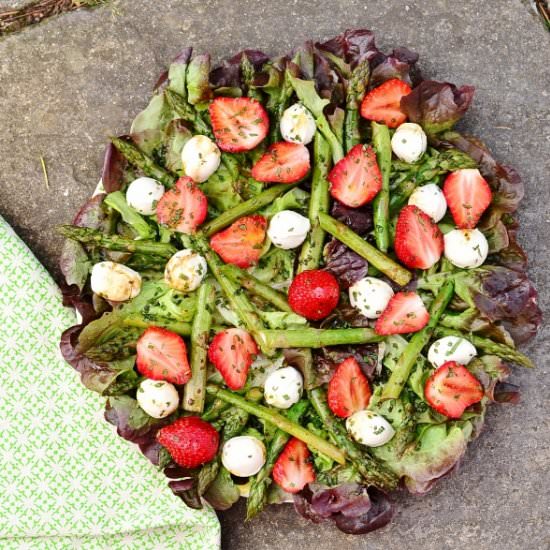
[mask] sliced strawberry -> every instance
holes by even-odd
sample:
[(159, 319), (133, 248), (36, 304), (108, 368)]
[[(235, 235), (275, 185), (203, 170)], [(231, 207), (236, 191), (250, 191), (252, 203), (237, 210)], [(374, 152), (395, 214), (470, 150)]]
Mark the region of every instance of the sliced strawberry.
[(457, 226), (462, 229), (471, 229), (475, 228), (481, 216), (490, 204), (492, 199), (492, 193), (489, 185), (480, 173), (478, 169), (460, 169), (448, 175), (443, 186), (443, 192), (453, 218)]
[(337, 305), (339, 300), (339, 287), (337, 279), (331, 273), (321, 270), (310, 270), (299, 273), (294, 279), (289, 287), (288, 296), (288, 302), (293, 311), (298, 314), (311, 320), (319, 320), (328, 316)]
[(407, 95), (412, 91), (411, 87), (406, 83), (398, 79), (391, 79), (367, 93), (362, 102), (360, 112), (364, 118), (384, 124), (390, 128), (396, 128), (406, 120), (406, 116), (401, 110), (400, 103), (402, 98)]
[(166, 448), (176, 463), (185, 468), (195, 468), (203, 464), (212, 460), (216, 455), (219, 443), (219, 435), (215, 428), (207, 422), (196, 416), (189, 416), (179, 418), (171, 424), (162, 428), (158, 431), (156, 436), (159, 443)]
[(484, 393), (482, 385), (476, 377), (472, 375), (466, 367), (450, 360), (437, 368), (431, 375), (426, 382), (424, 390), (425, 397), (430, 406), (438, 412), (450, 418), (460, 418), (467, 407), (480, 401), (483, 397)]
[(218, 253), (225, 263), (230, 263), (242, 268), (247, 268), (257, 263), (260, 257), (265, 240), (267, 223), (266, 218), (260, 215), (253, 215), (240, 218), (226, 229), (213, 235), (210, 241), (210, 245), (214, 251)]
[(378, 193), (382, 187), (382, 177), (373, 147), (359, 144), (353, 147), (344, 158), (337, 162), (330, 172), (328, 177), (332, 197), (349, 207), (357, 208), (372, 200)]
[(303, 489), (307, 484), (315, 481), (315, 472), (311, 460), (311, 454), (306, 444), (293, 436), (288, 442), (276, 461), (274, 465), (272, 473), (273, 479), (284, 491), (291, 493), (297, 493)]
[(306, 176), (310, 168), (310, 156), (307, 148), (304, 144), (281, 141), (270, 146), (267, 151), (256, 163), (253, 167), (251, 173), (252, 177), (257, 180), (262, 182), (285, 183), (293, 183), (298, 181)]
[(209, 106), (210, 118), (216, 141), (221, 150), (229, 152), (240, 152), (254, 149), (266, 136), (269, 130), (269, 119), (266, 110), (257, 100), (244, 97), (235, 98), (227, 97), (216, 97)]
[(247, 377), (248, 370), (258, 352), (257, 346), (251, 335), (243, 329), (231, 328), (219, 332), (213, 339), (209, 347), (208, 352), (209, 360), (221, 374), (229, 388), (235, 390), (241, 389), (245, 385)]
[(398, 292), (392, 297), (383, 313), (378, 319), (375, 325), (375, 332), (382, 335), (402, 334), (416, 332), (423, 328), (428, 322), (430, 317), (429, 313), (426, 309), (419, 295), (414, 292)]
[(157, 216), (159, 223), (166, 225), (172, 229), (181, 233), (192, 234), (201, 223), (203, 223), (207, 215), (207, 198), (191, 178), (185, 176), (178, 179), (174, 188), (165, 192), (158, 202), (156, 209)]
[(397, 257), (402, 263), (411, 268), (428, 269), (434, 265), (440, 258), (443, 252), (444, 244), (443, 236), (439, 228), (428, 215), (412, 204), (403, 208), (399, 215), (396, 227), (394, 246)]
[(179, 335), (161, 327), (148, 327), (137, 341), (137, 354), (136, 365), (137, 369), (143, 376), (155, 380), (164, 380), (174, 384), (185, 384), (191, 377), (191, 370), (188, 362), (185, 342)]
[(334, 414), (342, 418), (346, 418), (350, 416), (354, 413), (364, 409), (368, 406), (372, 392), (371, 391), (368, 380), (362, 371), (356, 359), (352, 357), (349, 357), (339, 364), (328, 385), (327, 398), (329, 407)]

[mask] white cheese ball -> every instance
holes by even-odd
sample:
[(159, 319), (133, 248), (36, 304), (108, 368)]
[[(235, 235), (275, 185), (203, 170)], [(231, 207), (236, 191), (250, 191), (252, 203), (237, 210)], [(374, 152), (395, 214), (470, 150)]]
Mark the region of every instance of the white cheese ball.
[(428, 360), (434, 367), (438, 367), (450, 360), (462, 365), (467, 365), (477, 354), (476, 348), (466, 339), (454, 336), (447, 336), (434, 341), (428, 350)]
[(307, 108), (300, 103), (295, 103), (284, 111), (280, 123), (280, 129), (283, 139), (288, 142), (307, 144), (312, 141), (316, 130), (316, 126), (315, 119)]
[(309, 219), (294, 211), (290, 210), (283, 210), (274, 215), (270, 221), (267, 233), (270, 239), (276, 247), (284, 249), (292, 249), (298, 247), (304, 242), (311, 227)]
[(365, 277), (352, 285), (349, 289), (349, 296), (351, 305), (360, 311), (362, 315), (370, 319), (375, 319), (379, 317), (386, 308), (389, 301), (393, 297), (394, 293), (390, 285), (379, 279), (372, 277)]
[(400, 159), (408, 163), (413, 163), (419, 160), (425, 152), (427, 148), (427, 137), (421, 126), (415, 123), (402, 123), (396, 130), (391, 140), (391, 146), (394, 154)]
[(303, 379), (301, 373), (296, 369), (292, 367), (285, 367), (275, 371), (268, 376), (265, 382), (264, 389), (264, 395), (265, 401), (270, 405), (282, 409), (287, 409), (300, 400), (303, 388)]
[(205, 181), (218, 169), (221, 159), (221, 154), (219, 149), (215, 142), (208, 137), (203, 135), (195, 135), (184, 144), (181, 155), (184, 174), (191, 178), (196, 182), (200, 183)]
[(416, 206), (430, 217), (431, 217), (434, 222), (439, 222), (445, 215), (447, 208), (445, 197), (438, 185), (432, 183), (415, 188), (408, 201), (408, 204)]
[(140, 384), (137, 390), (136, 396), (139, 406), (150, 416), (154, 418), (164, 418), (170, 415), (178, 408), (179, 402), (179, 396), (175, 386), (168, 382), (149, 379), (145, 379)]
[(97, 263), (93, 266), (91, 274), (91, 287), (93, 292), (105, 299), (116, 302), (123, 302), (131, 299), (137, 296), (141, 289), (142, 280), (140, 274), (133, 270), (122, 264), (111, 261), (105, 261)]
[(207, 264), (205, 258), (199, 254), (189, 249), (179, 251), (172, 256), (165, 266), (164, 279), (167, 285), (176, 290), (184, 292), (189, 292), (198, 288), (207, 272)]
[(449, 232), (444, 235), (444, 255), (452, 264), (460, 268), (476, 268), (483, 264), (487, 257), (489, 248), (487, 240), (483, 233), (477, 229), (456, 229)]
[(392, 439), (395, 434), (395, 430), (385, 418), (369, 410), (361, 410), (350, 416), (346, 421), (346, 427), (348, 431), (357, 442), (363, 445), (371, 447), (378, 447), (383, 445)]
[(224, 444), (222, 452), (222, 465), (232, 474), (239, 477), (246, 477), (254, 475), (262, 468), (266, 460), (266, 450), (264, 444), (257, 438), (250, 436), (238, 436), (230, 439)]
[(129, 205), (142, 215), (155, 215), (157, 203), (163, 195), (165, 191), (164, 186), (153, 178), (145, 177), (141, 177), (131, 182), (126, 192), (126, 200)]

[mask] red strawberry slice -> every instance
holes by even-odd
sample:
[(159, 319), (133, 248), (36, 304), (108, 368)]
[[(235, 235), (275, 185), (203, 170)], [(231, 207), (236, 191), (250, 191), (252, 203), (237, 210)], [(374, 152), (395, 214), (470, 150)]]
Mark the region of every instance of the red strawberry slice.
[(475, 228), (481, 216), (490, 204), (492, 197), (492, 193), (489, 185), (480, 173), (478, 169), (460, 169), (448, 175), (443, 186), (443, 192), (454, 220), (457, 226), (462, 229), (471, 229)]
[(375, 332), (381, 335), (404, 334), (419, 331), (428, 323), (430, 316), (419, 295), (414, 292), (398, 292), (392, 297), (383, 313), (378, 319), (375, 325)]
[(339, 300), (339, 286), (337, 280), (331, 273), (321, 270), (309, 270), (301, 273), (296, 276), (289, 287), (288, 296), (288, 302), (293, 311), (298, 314), (311, 320), (319, 320), (328, 316), (337, 305)]
[(327, 398), (329, 407), (336, 416), (343, 418), (347, 418), (356, 412), (364, 409), (368, 406), (371, 395), (371, 391), (368, 380), (362, 371), (356, 359), (352, 357), (349, 357), (339, 364), (328, 385)]
[(158, 431), (156, 436), (159, 443), (166, 448), (176, 463), (185, 468), (195, 468), (203, 464), (212, 460), (216, 455), (219, 443), (219, 435), (215, 428), (207, 422), (196, 416), (189, 416), (179, 418), (171, 424), (162, 428)]
[(330, 190), (332, 197), (349, 207), (357, 208), (372, 200), (378, 193), (382, 187), (382, 176), (377, 161), (376, 154), (372, 147), (359, 144), (353, 147), (344, 158), (337, 162), (330, 172), (328, 178), (331, 185)]
[(403, 207), (399, 215), (396, 227), (394, 246), (397, 257), (402, 263), (411, 268), (428, 269), (434, 265), (440, 258), (443, 252), (444, 244), (443, 236), (440, 229), (429, 216), (413, 205)]
[(213, 235), (210, 241), (210, 245), (214, 251), (218, 253), (224, 262), (232, 264), (242, 268), (247, 268), (257, 263), (261, 255), (265, 239), (266, 233), (267, 222), (266, 218), (260, 215), (241, 217), (226, 229)]
[(315, 481), (315, 472), (311, 460), (311, 454), (306, 444), (293, 436), (288, 442), (275, 463), (272, 471), (273, 479), (284, 491), (291, 493), (297, 493), (303, 489), (307, 484)]
[(191, 178), (185, 176), (178, 179), (174, 188), (165, 192), (158, 202), (156, 209), (157, 216), (159, 223), (166, 225), (172, 229), (181, 233), (192, 234), (201, 223), (203, 223), (207, 215), (207, 198)]
[(221, 150), (229, 152), (240, 152), (254, 149), (266, 136), (269, 130), (269, 119), (266, 110), (256, 99), (247, 98), (216, 97), (209, 106), (210, 118), (217, 144)]
[(148, 327), (137, 342), (137, 354), (136, 365), (137, 369), (143, 376), (155, 380), (164, 380), (174, 384), (185, 384), (191, 377), (191, 370), (188, 362), (185, 342), (179, 335), (161, 327)]
[(412, 91), (411, 87), (406, 83), (398, 79), (391, 79), (367, 93), (362, 102), (360, 112), (364, 118), (384, 124), (390, 128), (396, 128), (406, 120), (406, 116), (402, 111), (400, 105), (401, 99)]
[(476, 377), (472, 375), (466, 367), (450, 360), (437, 368), (427, 380), (425, 386), (424, 391), (426, 399), (430, 406), (438, 412), (448, 417), (457, 419), (461, 417), (465, 409), (469, 406), (480, 401), (483, 397), (484, 393), (482, 385)]
[(216, 334), (209, 347), (208, 352), (209, 360), (222, 375), (227, 385), (230, 389), (237, 390), (242, 388), (246, 382), (248, 370), (258, 352), (257, 346), (251, 335), (243, 329), (231, 328), (222, 331)]
[(285, 183), (293, 183), (298, 181), (306, 176), (310, 168), (310, 157), (309, 152), (306, 146), (302, 144), (282, 141), (275, 143), (269, 147), (267, 151), (256, 163), (253, 167), (251, 173), (252, 177), (257, 180), (262, 182)]

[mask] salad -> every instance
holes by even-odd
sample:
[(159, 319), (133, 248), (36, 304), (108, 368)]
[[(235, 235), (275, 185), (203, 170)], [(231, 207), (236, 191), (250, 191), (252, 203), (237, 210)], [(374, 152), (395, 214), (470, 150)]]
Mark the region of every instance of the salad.
[(65, 304), (77, 307), (83, 321), (63, 332), (60, 350), (88, 388), (107, 397), (105, 418), (168, 477), (171, 490), (193, 508), (207, 502), (220, 511), (247, 496), (247, 520), (253, 518), (269, 504), (292, 502), (299, 514), (315, 522), (331, 521), (345, 533), (363, 534), (388, 524), (395, 510), (390, 495), (400, 487), (418, 495), (429, 491), (438, 479), (455, 470), (469, 443), (480, 434), (489, 404), (518, 402), (519, 389), (506, 381), (512, 366), (534, 366), (516, 347), (535, 335), (541, 319), (535, 290), (526, 273), (526, 257), (515, 238), (518, 225), (515, 213), (524, 191), (516, 170), (497, 162), (481, 141), (453, 129), (472, 101), (474, 88), (421, 78), (417, 54), (401, 47), (386, 55), (376, 47), (372, 31), (349, 30), (325, 43), (307, 42), (288, 55), (271, 58), (257, 50), (245, 50), (212, 69), (209, 55), (183, 50), (157, 82), (151, 103), (136, 117), (128, 135), (113, 138), (106, 150), (101, 188), (60, 232), (66, 239), (61, 256)]

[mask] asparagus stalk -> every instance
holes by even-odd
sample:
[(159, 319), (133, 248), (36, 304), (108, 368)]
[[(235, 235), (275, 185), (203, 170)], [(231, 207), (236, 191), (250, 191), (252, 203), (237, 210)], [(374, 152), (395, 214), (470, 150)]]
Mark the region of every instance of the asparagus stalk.
[(230, 209), (224, 212), (216, 218), (210, 221), (202, 226), (202, 233), (207, 237), (209, 237), (226, 227), (241, 217), (251, 214), (273, 202), (278, 197), (291, 189), (294, 185), (283, 184), (272, 186), (250, 199), (241, 203)]
[(153, 326), (162, 327), (181, 335), (190, 337), (192, 328), (189, 323), (165, 320), (160, 318), (156, 318), (153, 320), (149, 320), (137, 314), (136, 314), (123, 318), (122, 324), (129, 327), (141, 328), (146, 329)]
[(528, 368), (534, 368), (535, 366), (529, 358), (520, 352), (504, 344), (497, 343), (488, 338), (481, 337), (471, 333), (466, 333), (456, 330), (438, 326), (434, 332), (435, 336), (439, 338), (446, 336), (455, 336), (467, 339), (476, 347), (489, 354), (497, 355), (503, 359)]
[[(260, 512), (261, 512), (267, 502), (267, 491), (271, 484), (271, 480), (270, 476), (276, 461), (289, 439), (289, 434), (279, 429), (274, 434), (267, 451), (267, 455), (265, 464), (252, 480), (248, 499), (247, 500), (247, 509), (246, 520), (250, 520)], [(299, 424), (309, 405), (308, 400), (301, 400), (296, 403), (286, 412), (285, 416), (292, 422)]]
[(316, 388), (307, 393), (315, 410), (323, 422), (324, 426), (328, 432), (331, 439), (335, 445), (344, 450), (348, 458), (368, 484), (373, 485), (383, 490), (391, 490), (396, 488), (398, 482), (398, 478), (381, 464), (365, 452), (360, 449), (349, 437), (345, 428), (340, 421), (333, 416), (327, 404), (326, 395), (325, 391), (321, 388)]
[(196, 311), (191, 330), (191, 348), (190, 363), (192, 375), (184, 388), (183, 408), (188, 411), (202, 413), (204, 407), (205, 391), (207, 368), (207, 360), (208, 342), (211, 323), (211, 319), (210, 306), (214, 299), (214, 295), (213, 288), (209, 280), (205, 280), (198, 290)]
[(354, 70), (348, 84), (346, 99), (346, 109), (344, 127), (344, 131), (345, 151), (348, 152), (354, 146), (360, 143), (359, 122), (359, 108), (365, 94), (370, 76), (370, 67), (368, 59), (364, 59)]
[(272, 424), (281, 430), (301, 440), (312, 448), (328, 456), (340, 464), (345, 464), (345, 454), (336, 446), (309, 431), (291, 420), (267, 407), (250, 401), (238, 394), (227, 390), (222, 389), (215, 385), (211, 384), (207, 385), (207, 392), (263, 420)]
[(388, 227), (389, 221), (390, 184), (391, 162), (392, 151), (389, 130), (387, 126), (371, 121), (373, 145), (375, 150), (379, 167), (382, 175), (382, 188), (375, 198), (373, 203), (374, 225), (374, 233), (377, 246), (382, 252), (387, 252), (389, 245), (389, 231)]
[(281, 140), (280, 127), (280, 122), (284, 112), (289, 105), (293, 92), (293, 88), (289, 76), (289, 72), (285, 71), (281, 88), (275, 107), (272, 111), (271, 116), (272, 120), (271, 125), (270, 138), (270, 142), (273, 143)]
[(228, 264), (221, 267), (221, 272), (235, 283), (248, 290), (252, 293), (264, 299), (282, 311), (291, 313), (293, 311), (288, 304), (286, 297), (283, 293), (276, 290), (267, 285), (252, 275), (234, 265)]
[(291, 348), (295, 347), (310, 348), (319, 348), (327, 346), (350, 344), (360, 344), (378, 342), (384, 339), (369, 328), (328, 329), (306, 328), (302, 329), (270, 330), (262, 330), (258, 332), (258, 338), (268, 348)]
[(122, 219), (136, 231), (140, 239), (150, 239), (155, 237), (155, 232), (153, 229), (139, 213), (129, 206), (123, 193), (117, 190), (116, 192), (110, 193), (104, 198), (104, 203), (121, 214)]
[(328, 174), (330, 166), (330, 147), (328, 143), (321, 133), (317, 132), (314, 139), (314, 159), (309, 208), (308, 216), (311, 224), (311, 229), (306, 238), (302, 246), (298, 264), (297, 273), (307, 270), (318, 269), (322, 257), (325, 234), (319, 223), (319, 212), (327, 213), (329, 209), (329, 191)]
[(180, 117), (193, 125), (197, 133), (208, 136), (212, 139), (214, 137), (210, 127), (202, 118), (193, 106), (180, 94), (171, 89), (167, 88), (164, 93), (169, 105), (176, 114)]
[(398, 398), (410, 375), (412, 369), (419, 355), (432, 336), (441, 316), (445, 310), (453, 295), (454, 291), (454, 282), (450, 280), (445, 283), (436, 296), (430, 307), (430, 318), (427, 325), (422, 329), (413, 335), (411, 339), (403, 351), (392, 372), (388, 381), (384, 386), (381, 397), (382, 400)]
[(134, 144), (124, 139), (112, 137), (111, 141), (116, 148), (127, 160), (131, 164), (135, 166), (148, 176), (157, 180), (165, 186), (169, 188), (173, 187), (178, 177), (160, 166), (152, 159), (144, 153)]
[(408, 284), (412, 277), (411, 273), (354, 232), (341, 222), (322, 212), (318, 214), (321, 227), (365, 259), (376, 268), (387, 276), (401, 286)]
[(57, 227), (58, 232), (65, 237), (80, 242), (84, 244), (98, 246), (110, 250), (124, 252), (136, 252), (144, 254), (150, 254), (165, 257), (170, 257), (178, 250), (172, 245), (168, 243), (159, 243), (154, 241), (136, 240), (129, 239), (118, 235), (107, 235), (98, 230), (70, 225), (62, 225)]

